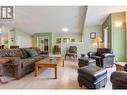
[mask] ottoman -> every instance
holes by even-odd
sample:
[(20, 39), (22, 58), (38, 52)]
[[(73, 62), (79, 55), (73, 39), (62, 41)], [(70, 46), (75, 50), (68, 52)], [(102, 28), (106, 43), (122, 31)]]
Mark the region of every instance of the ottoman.
[(82, 57), (78, 59), (78, 66), (81, 67), (89, 65), (95, 65), (96, 67), (96, 60), (94, 59), (88, 58), (86, 57)]
[(112, 89), (127, 89), (127, 72), (123, 71), (115, 71), (113, 72), (112, 73), (110, 78), (111, 84), (112, 82)]
[(91, 65), (87, 65), (89, 66), (80, 67), (78, 70), (78, 79), (79, 85), (80, 87), (84, 86), (90, 89), (98, 89), (102, 87), (106, 87), (105, 86), (107, 82), (107, 70), (103, 68), (97, 66)]

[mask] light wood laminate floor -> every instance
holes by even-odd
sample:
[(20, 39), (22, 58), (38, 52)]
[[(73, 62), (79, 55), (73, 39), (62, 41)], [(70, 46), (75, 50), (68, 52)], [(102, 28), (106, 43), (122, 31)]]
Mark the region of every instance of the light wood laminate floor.
[[(77, 72), (78, 66), (77, 62), (75, 62), (67, 60), (66, 62), (65, 60), (65, 66), (63, 67), (58, 67), (58, 79), (53, 79), (54, 73), (53, 69), (49, 68), (50, 69), (44, 69), (40, 68), (39, 72), (39, 76), (38, 77), (34, 77), (34, 72), (31, 73), (27, 75), (19, 80), (14, 80), (16, 79), (8, 77), (6, 78), (10, 81), (6, 84), (0, 84), (0, 89), (86, 89), (85, 87), (81, 88), (79, 87), (77, 79)], [(113, 68), (107, 68), (108, 72), (108, 81), (105, 88), (100, 88), (103, 89), (111, 89), (110, 77), (111, 73), (111, 72), (115, 70), (115, 66), (114, 64)]]

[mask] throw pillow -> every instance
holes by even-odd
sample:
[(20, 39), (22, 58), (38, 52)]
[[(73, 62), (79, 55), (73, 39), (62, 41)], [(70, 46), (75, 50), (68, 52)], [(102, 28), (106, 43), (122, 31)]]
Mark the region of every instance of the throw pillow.
[(38, 54), (36, 50), (34, 49), (25, 49), (28, 54), (32, 57), (38, 56)]
[(28, 58), (29, 56), (29, 55), (25, 49), (27, 48), (21, 48), (22, 54), (23, 54), (23, 58)]

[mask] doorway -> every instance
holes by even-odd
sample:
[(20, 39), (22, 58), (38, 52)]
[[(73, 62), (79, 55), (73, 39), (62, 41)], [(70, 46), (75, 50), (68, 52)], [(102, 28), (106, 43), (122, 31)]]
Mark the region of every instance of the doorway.
[(49, 44), (48, 37), (38, 37), (37, 40), (37, 47), (38, 47), (43, 51), (48, 51), (49, 48), (48, 45)]

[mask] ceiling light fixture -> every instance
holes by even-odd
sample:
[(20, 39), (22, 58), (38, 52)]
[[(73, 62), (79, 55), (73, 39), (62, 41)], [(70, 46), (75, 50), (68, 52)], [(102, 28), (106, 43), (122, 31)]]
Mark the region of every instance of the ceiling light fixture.
[(67, 28), (62, 28), (63, 33), (64, 32), (68, 32), (70, 30)]

